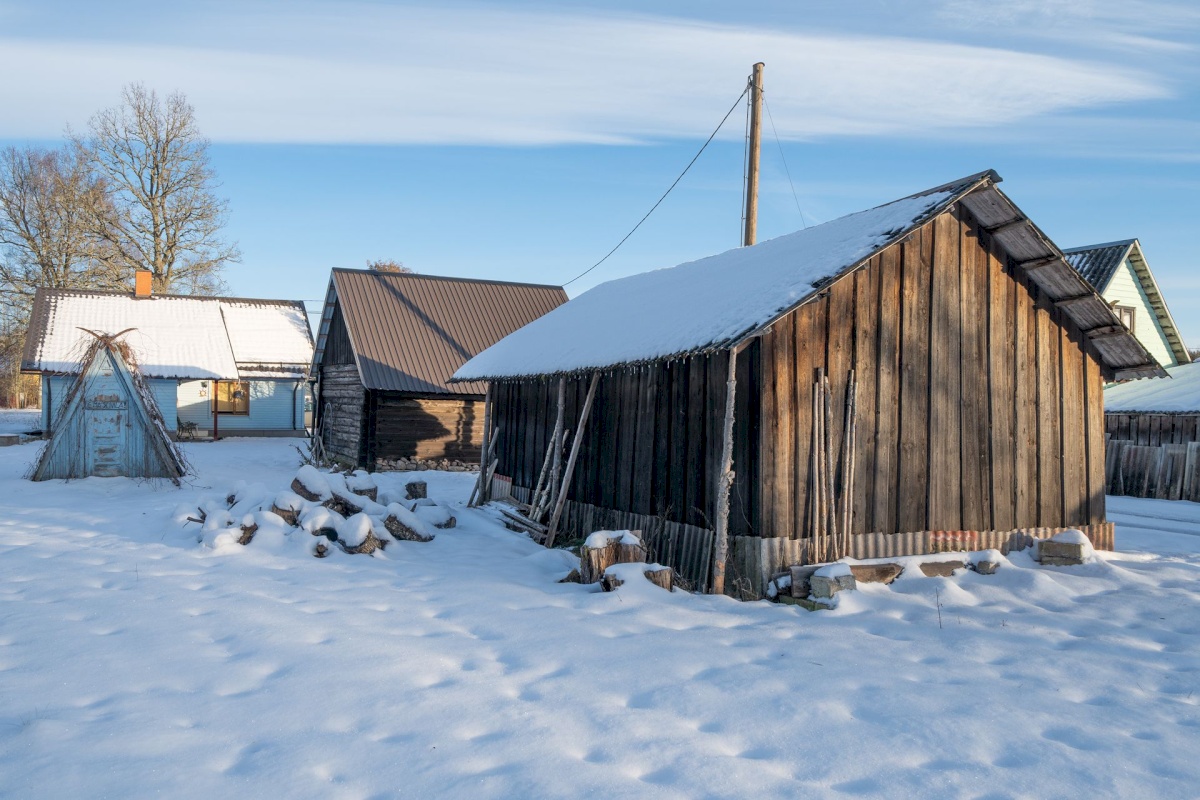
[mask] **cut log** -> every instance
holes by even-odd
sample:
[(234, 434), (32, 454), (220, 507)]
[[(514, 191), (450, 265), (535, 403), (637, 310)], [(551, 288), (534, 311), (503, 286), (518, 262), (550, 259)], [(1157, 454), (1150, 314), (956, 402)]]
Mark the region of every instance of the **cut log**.
[(323, 506), (339, 514), (344, 517), (350, 517), (362, 511), (365, 505), (357, 501), (352, 494), (335, 492), (333, 496), (323, 502)]
[(370, 554), (378, 550), (383, 550), (386, 546), (386, 542), (377, 538), (373, 532), (367, 534), (366, 538), (358, 546), (352, 547), (346, 546), (345, 543), (340, 543), (344, 552), (351, 554)]
[(613, 564), (647, 562), (647, 550), (640, 542), (640, 531), (628, 531), (614, 532), (604, 531), (591, 534), (588, 539), (591, 545), (585, 543), (580, 550), (581, 566), (581, 583), (589, 584), (601, 581), (606, 569)]
[[(668, 591), (672, 591), (673, 579), (673, 570), (667, 566), (645, 570), (643, 573), (646, 579), (655, 585)], [(602, 589), (606, 592), (614, 591), (624, 583), (622, 579), (606, 572), (600, 581)]]
[(292, 527), (298, 526), (299, 511), (294, 509), (287, 509), (281, 508), (272, 504), (271, 511), (283, 519), (285, 523)]
[(313, 549), (313, 555), (318, 558), (325, 558), (329, 552), (329, 547), (324, 543), (322, 542), (315, 545)]
[(415, 500), (427, 497), (427, 485), (425, 481), (412, 481), (405, 484), (406, 500)]
[(257, 531), (259, 526), (255, 522), (248, 525), (242, 524), (241, 529), (242, 533), (238, 540), (239, 545), (247, 545), (253, 540), (254, 536)]
[(367, 488), (360, 488), (358, 489), (350, 488), (353, 493), (367, 498), (373, 502), (377, 502), (378, 494), (378, 487), (371, 487)]
[(308, 501), (313, 502), (321, 502), (322, 498), (320, 495), (310, 490), (297, 478), (292, 481), (291, 486), (291, 491)]
[(401, 522), (394, 514), (390, 514), (384, 519), (383, 523), (390, 535), (395, 539), (403, 541), (428, 542), (433, 538), (413, 530), (413, 529)]

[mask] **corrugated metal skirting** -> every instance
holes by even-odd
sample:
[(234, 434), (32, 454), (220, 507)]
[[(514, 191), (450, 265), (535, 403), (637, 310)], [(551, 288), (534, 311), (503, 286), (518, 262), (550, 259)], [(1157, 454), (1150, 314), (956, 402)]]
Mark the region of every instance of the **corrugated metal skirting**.
[[(996, 549), (1006, 554), (1028, 548), (1037, 540), (1046, 539), (1066, 530), (1079, 530), (1086, 534), (1096, 549), (1113, 550), (1115, 546), (1114, 523), (1101, 523), (1096, 525), (1017, 529), (1009, 531), (927, 531), (891, 534), (875, 533), (855, 535), (852, 539), (851, 557), (861, 559)], [(765, 596), (765, 587), (772, 577), (795, 565), (809, 563), (808, 550), (811, 539), (762, 539), (755, 537), (733, 537), (730, 560), (727, 568), (729, 593), (744, 599), (755, 599)]]

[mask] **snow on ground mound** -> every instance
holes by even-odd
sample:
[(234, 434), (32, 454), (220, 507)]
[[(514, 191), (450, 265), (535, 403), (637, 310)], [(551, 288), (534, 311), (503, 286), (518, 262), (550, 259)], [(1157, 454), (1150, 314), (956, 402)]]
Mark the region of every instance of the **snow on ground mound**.
[[(222, 551), (196, 546), (198, 523), (173, 524), (172, 508), (191, 515), (211, 496), (221, 511), (238, 475), (281, 489), (296, 475), (295, 452), (288, 441), (226, 441), (183, 446), (198, 472), (194, 485), (175, 488), (117, 478), (30, 484), (20, 477), (36, 446), (0, 448), (0, 794), (16, 797), (411, 797), (486, 798), (590, 796), (691, 798), (796, 797), (1191, 797), (1200, 783), (1200, 505), (1111, 498), (1119, 541), (1136, 542), (1137, 552), (1105, 554), (1106, 568), (1042, 568), (1025, 552), (1012, 554), (998, 574), (860, 585), (828, 613), (657, 589), (603, 594), (588, 586), (555, 583), (571, 558), (506, 530), (485, 510), (464, 509), (474, 475), (425, 472), (431, 498), (457, 511), (458, 528), (426, 545), (391, 545), (384, 560), (335, 553), (333, 564), (310, 557), (295, 543), (328, 541), (291, 527), (281, 548), (270, 549), (268, 509), (249, 513), (260, 526), (251, 544)], [(380, 475), (380, 490), (401, 487), (397, 478)]]

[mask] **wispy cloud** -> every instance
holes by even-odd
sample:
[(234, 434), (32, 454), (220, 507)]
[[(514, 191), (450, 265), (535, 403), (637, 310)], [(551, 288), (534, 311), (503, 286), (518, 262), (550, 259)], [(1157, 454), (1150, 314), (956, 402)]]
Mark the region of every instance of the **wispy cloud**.
[(228, 7), (218, 25), (209, 20), (202, 37), (184, 20), (157, 33), (105, 38), (0, 38), (0, 74), (22, 74), (22, 81), (0, 81), (0, 137), (56, 137), (67, 122), (79, 126), (94, 109), (113, 104), (123, 83), (139, 80), (162, 90), (182, 89), (197, 106), (205, 132), (216, 140), (245, 142), (534, 144), (622, 142), (704, 134), (738, 93), (751, 62), (767, 62), (767, 95), (780, 136), (796, 138), (854, 135), (914, 135), (963, 128), (982, 128), (1127, 101), (1164, 98), (1170, 91), (1153, 75), (1114, 64), (916, 39), (771, 30), (645, 17), (499, 11), (473, 7), (427, 8), (316, 4), (290, 7), (287, 15)]

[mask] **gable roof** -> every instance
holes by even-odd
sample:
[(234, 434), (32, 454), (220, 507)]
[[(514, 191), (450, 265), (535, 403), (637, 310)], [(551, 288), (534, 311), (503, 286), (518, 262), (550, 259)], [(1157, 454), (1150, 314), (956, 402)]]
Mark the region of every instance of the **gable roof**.
[(463, 363), (501, 339), (567, 301), (562, 287), (403, 273), (333, 269), (313, 355), (314, 373), (323, 360), (335, 308), (340, 309), (362, 384), (366, 389), (437, 394), (484, 394), (486, 386), (480, 383), (451, 386), (446, 382)]
[[(158, 406), (141, 373), (131, 349), (126, 343), (116, 341), (123, 334), (107, 335), (90, 334), (92, 338), (76, 366), (77, 377), (71, 387), (56, 418), (51, 437), (41, 452), (31, 478), (35, 480), (83, 478), (92, 473), (93, 464), (89, 463), (88, 450), (96, 431), (89, 429), (88, 412), (96, 400), (115, 411), (119, 408), (126, 420), (124, 427), (133, 429), (134, 435), (124, 448), (116, 448), (124, 457), (121, 467), (126, 477), (169, 478), (177, 485), (186, 471), (186, 465), (176, 445), (170, 438)], [(118, 394), (91, 395), (95, 389), (109, 390), (116, 388)], [(130, 434), (126, 431), (123, 435), (128, 441)]]
[(302, 301), (291, 301), (168, 295), (139, 298), (127, 293), (39, 288), (34, 301), (22, 362), (22, 371), (73, 374), (79, 370), (79, 355), (91, 339), (85, 331), (115, 332), (129, 330), (124, 339), (137, 355), (140, 371), (147, 378), (200, 379), (304, 378), (311, 360), (312, 339)]
[(1068, 249), (1063, 251), (1069, 264), (1102, 295), (1108, 288), (1119, 267), (1127, 258), (1149, 302), (1159, 325), (1177, 363), (1183, 364), (1190, 363), (1192, 359), (1147, 262), (1139, 240), (1135, 238), (1113, 242)]
[(1067, 261), (1097, 292), (1102, 293), (1106, 290), (1114, 275), (1137, 241), (1136, 238), (1063, 250)]
[(1132, 377), (1144, 374), (1163, 374), (1160, 366), (1120, 322), (1102, 298), (1064, 261), (1062, 253), (996, 186), (1001, 177), (989, 170), (873, 208), (761, 243), (673, 267), (614, 280), (594, 288), (520, 330), (472, 359), (455, 374), (455, 380), (517, 378), (601, 370), (730, 348), (764, 332), (773, 322), (803, 303), (814, 301), (828, 285), (849, 275), (873, 256), (960, 202), (1000, 244), (1015, 263), (1091, 337), (1110, 376)]
[(1167, 372), (1173, 380), (1138, 380), (1112, 386), (1104, 390), (1105, 411), (1125, 413), (1135, 412), (1158, 413), (1200, 413), (1200, 363), (1187, 363), (1168, 368)]

